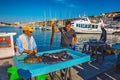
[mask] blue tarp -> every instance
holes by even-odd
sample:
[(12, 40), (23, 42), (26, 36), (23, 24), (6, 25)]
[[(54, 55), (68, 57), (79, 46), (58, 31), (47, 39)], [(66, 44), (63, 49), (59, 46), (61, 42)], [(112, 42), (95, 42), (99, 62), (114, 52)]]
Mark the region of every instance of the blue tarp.
[(112, 48), (119, 50), (120, 50), (120, 43), (114, 43), (116, 44), (112, 44)]

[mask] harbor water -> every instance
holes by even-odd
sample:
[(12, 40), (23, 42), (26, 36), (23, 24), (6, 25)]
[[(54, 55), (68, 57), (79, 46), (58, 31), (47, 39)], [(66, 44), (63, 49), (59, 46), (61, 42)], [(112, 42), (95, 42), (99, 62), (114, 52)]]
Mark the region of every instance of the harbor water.
[[(41, 31), (40, 29), (36, 29), (32, 34), (33, 34), (33, 38), (34, 37), (37, 44), (38, 52), (43, 51), (51, 50), (50, 49), (50, 43), (51, 33), (53, 32), (49, 31)], [(81, 49), (83, 45), (83, 42), (88, 40), (91, 39), (99, 39), (100, 35), (101, 34), (77, 34), (78, 39), (77, 44), (77, 50)], [(21, 29), (17, 27), (16, 27), (12, 26), (14, 27), (10, 26), (0, 26), (0, 33), (16, 32), (18, 34), (14, 36), (14, 44), (16, 42), (16, 38), (21, 34), (22, 34), (22, 29)], [(111, 35), (113, 34), (109, 35), (111, 34), (107, 35), (107, 43), (110, 44), (115, 43), (119, 43), (120, 41), (120, 35)], [(55, 33), (54, 42), (52, 48), (53, 49), (59, 49), (60, 47), (60, 42), (61, 38), (60, 35), (61, 37), (60, 33)]]

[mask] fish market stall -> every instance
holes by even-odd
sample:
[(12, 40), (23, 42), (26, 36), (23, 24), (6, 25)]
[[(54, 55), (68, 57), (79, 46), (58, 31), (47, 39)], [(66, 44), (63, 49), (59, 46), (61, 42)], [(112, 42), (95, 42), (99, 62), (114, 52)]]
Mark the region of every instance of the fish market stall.
[[(38, 63), (30, 64), (24, 63), (23, 59), (29, 55), (25, 54), (19, 56), (15, 56), (13, 59), (13, 60), (18, 71), (20, 79), (21, 78), (28, 78), (33, 77), (44, 74), (52, 73), (56, 71), (62, 70), (63, 69), (67, 69), (78, 64), (84, 63), (90, 61), (90, 56), (85, 54), (82, 54), (82, 52), (75, 51), (68, 49), (64, 48), (66, 49), (51, 50), (49, 51), (39, 52), (35, 55), (38, 56), (42, 56), (42, 60), (43, 58), (42, 62)], [(56, 53), (61, 52), (61, 51), (65, 51), (66, 52), (62, 52), (62, 55), (67, 53), (67, 56), (60, 59), (60, 58), (56, 60), (58, 61), (54, 62), (54, 60), (51, 60), (52, 61), (53, 62), (48, 62), (50, 61), (49, 57), (48, 59), (47, 57), (48, 60), (44, 59), (46, 55), (45, 54), (52, 56), (51, 55), (51, 54), (55, 54), (54, 56), (55, 59), (56, 58), (58, 57), (55, 57)], [(57, 55), (59, 56), (61, 57), (61, 55)], [(69, 58), (68, 60), (66, 59)], [(47, 62), (45, 61), (49, 61)], [(64, 80), (66, 80), (65, 78)]]

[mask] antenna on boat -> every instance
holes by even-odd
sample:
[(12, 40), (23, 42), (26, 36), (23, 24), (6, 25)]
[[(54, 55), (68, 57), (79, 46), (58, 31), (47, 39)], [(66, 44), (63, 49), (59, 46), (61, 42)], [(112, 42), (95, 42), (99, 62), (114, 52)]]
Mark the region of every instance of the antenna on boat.
[(81, 18), (80, 13), (78, 17), (80, 18), (80, 16)]
[(69, 20), (71, 15), (70, 14), (70, 9), (68, 12), (68, 16)]
[(49, 7), (49, 14), (50, 12), (49, 20), (51, 20), (52, 19), (51, 14), (51, 9)]
[(46, 26), (46, 11), (44, 9), (44, 23), (45, 21), (44, 26), (45, 28)]
[(83, 14), (84, 18), (86, 15), (84, 10), (84, 16)]
[(103, 20), (100, 18), (100, 23), (104, 24)]

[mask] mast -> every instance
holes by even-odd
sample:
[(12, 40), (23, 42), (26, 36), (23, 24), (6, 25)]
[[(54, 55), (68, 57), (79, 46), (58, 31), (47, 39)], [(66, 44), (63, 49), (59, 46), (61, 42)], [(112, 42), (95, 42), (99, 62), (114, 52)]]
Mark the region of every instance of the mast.
[(44, 27), (46, 27), (46, 11), (44, 9)]

